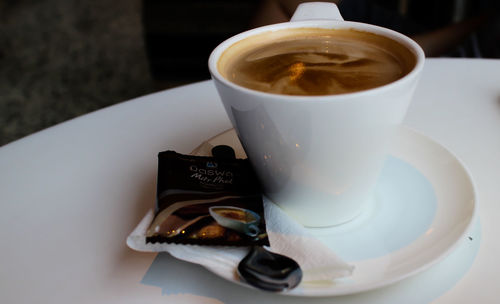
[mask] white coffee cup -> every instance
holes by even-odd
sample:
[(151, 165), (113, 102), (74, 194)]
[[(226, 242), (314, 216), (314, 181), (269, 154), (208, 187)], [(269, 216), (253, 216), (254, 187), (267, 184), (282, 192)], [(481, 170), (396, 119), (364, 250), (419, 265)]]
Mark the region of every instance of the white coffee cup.
[[(380, 171), (384, 163), (392, 135), (404, 117), (423, 67), (425, 56), (419, 45), (406, 36), (391, 30), (368, 24), (344, 21), (335, 4), (314, 2), (301, 4), (297, 9), (290, 22), (271, 25), (250, 30), (229, 38), (214, 49), (209, 59), (209, 69), (225, 109), (262, 184), (266, 195), (286, 212), (305, 226), (318, 227), (338, 225), (351, 220), (365, 210), (369, 202)], [(295, 96), (266, 93), (242, 87), (224, 78), (218, 70), (217, 64), (221, 55), (228, 47), (245, 38), (264, 32), (303, 27), (310, 28), (350, 28), (382, 35), (400, 43), (415, 55), (415, 66), (406, 76), (389, 84), (368, 90), (345, 94), (321, 96)]]

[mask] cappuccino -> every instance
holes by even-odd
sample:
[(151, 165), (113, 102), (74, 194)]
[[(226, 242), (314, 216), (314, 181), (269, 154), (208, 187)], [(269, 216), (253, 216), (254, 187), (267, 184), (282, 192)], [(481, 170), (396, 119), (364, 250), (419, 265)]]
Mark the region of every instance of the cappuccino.
[(395, 81), (407, 75), (416, 65), (416, 56), (406, 47), (392, 39), (372, 33), (351, 29), (297, 28), (286, 29), (262, 33), (242, 40), (229, 47), (221, 56), (217, 66), (220, 73), (231, 82), (250, 89), (276, 94), (293, 95), (330, 95), (356, 92), (381, 86)]

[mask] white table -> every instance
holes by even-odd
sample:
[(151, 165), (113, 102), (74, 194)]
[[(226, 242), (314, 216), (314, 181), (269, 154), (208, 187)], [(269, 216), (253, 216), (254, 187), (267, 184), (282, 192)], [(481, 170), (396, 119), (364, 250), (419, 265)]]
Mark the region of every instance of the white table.
[(169, 148), (186, 154), (204, 140), (230, 127), (212, 83), (207, 81), (146, 96), (110, 107), (72, 120), (37, 133), (0, 148), (0, 303), (275, 303), (279, 302), (298, 303), (498, 303), (500, 296), (498, 285), (500, 278), (500, 228), (497, 224), (500, 210), (500, 60), (429, 59), (406, 119), (405, 124), (432, 138), (449, 149), (462, 160), (472, 175), (477, 188), (479, 219), (469, 234), (474, 238), (440, 263), (416, 276), (385, 288), (352, 296), (319, 299), (286, 297), (248, 289), (226, 281), (198, 266), (179, 261), (169, 256), (135, 252), (126, 247), (125, 238), (154, 203), (157, 165), (156, 153)]

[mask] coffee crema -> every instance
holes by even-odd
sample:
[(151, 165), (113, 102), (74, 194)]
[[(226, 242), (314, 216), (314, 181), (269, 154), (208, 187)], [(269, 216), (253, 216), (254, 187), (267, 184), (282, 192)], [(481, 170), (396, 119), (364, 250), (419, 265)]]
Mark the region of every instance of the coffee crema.
[(416, 63), (416, 56), (407, 48), (401, 44), (389, 38), (372, 33), (351, 29), (295, 28), (263, 33), (246, 38), (230, 46), (221, 56), (218, 62), (218, 70), (225, 78), (234, 83), (247, 88), (270, 93), (290, 95), (328, 95), (355, 92), (373, 88), (387, 84), (402, 78), (412, 70)]

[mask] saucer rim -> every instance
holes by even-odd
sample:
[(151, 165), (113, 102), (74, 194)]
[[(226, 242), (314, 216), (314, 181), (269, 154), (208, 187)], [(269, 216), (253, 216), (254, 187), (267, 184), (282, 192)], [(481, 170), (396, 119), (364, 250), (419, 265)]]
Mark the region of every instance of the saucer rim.
[[(438, 263), (444, 259), (452, 252), (456, 249), (472, 226), (477, 216), (477, 198), (476, 187), (472, 176), (462, 160), (452, 152), (448, 148), (418, 131), (406, 126), (400, 126), (398, 129), (399, 138), (404, 135), (405, 138), (414, 137), (419, 137), (435, 148), (441, 149), (454, 164), (457, 167), (462, 170), (469, 186), (472, 208), (467, 222), (453, 240), (449, 242), (448, 246), (443, 250), (426, 261), (411, 269), (400, 275), (394, 275), (383, 280), (376, 280), (368, 284), (364, 283), (356, 285), (351, 282), (344, 284), (343, 283), (322, 287), (300, 286), (295, 289), (280, 293), (280, 294), (289, 296), (310, 297), (340, 296), (345, 295), (349, 295), (385, 287), (420, 273)], [(226, 136), (232, 136), (234, 142), (239, 147), (234, 147), (236, 154), (242, 156), (240, 149), (243, 149), (234, 129), (230, 128), (208, 139), (203, 143), (208, 143), (217, 141)], [(207, 270), (227, 280), (242, 286), (254, 288), (238, 280), (234, 274), (224, 273), (217, 269), (204, 266)], [(419, 171), (419, 167), (398, 156), (395, 156), (415, 168)], [(395, 253), (390, 253), (376, 259), (386, 259)], [(396, 148), (392, 147), (389, 151), (389, 155), (394, 156), (392, 152)], [(363, 261), (348, 262), (355, 265)], [(193, 150), (193, 152), (198, 151), (203, 144)], [(411, 244), (402, 248), (403, 249), (408, 248)], [(436, 199), (439, 207), (440, 200)], [(435, 185), (429, 180), (434, 188)], [(400, 145), (399, 141), (395, 146)], [(446, 204), (441, 201), (441, 205)], [(344, 288), (338, 288), (344, 285)]]

